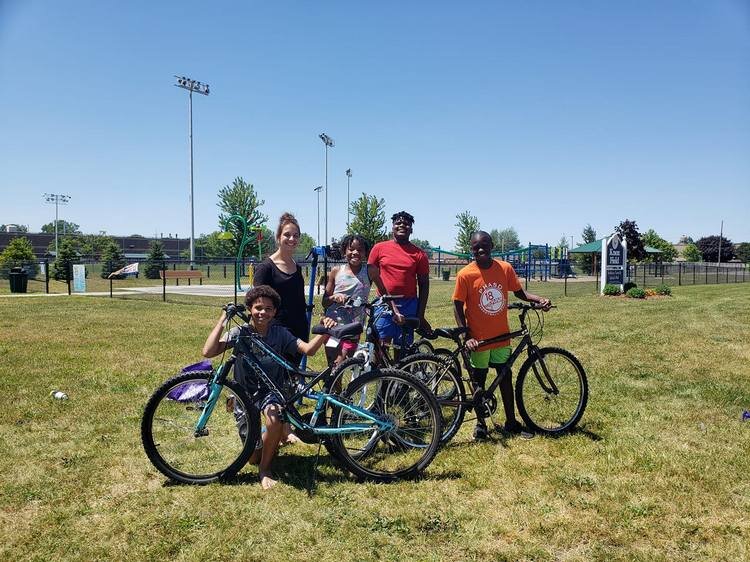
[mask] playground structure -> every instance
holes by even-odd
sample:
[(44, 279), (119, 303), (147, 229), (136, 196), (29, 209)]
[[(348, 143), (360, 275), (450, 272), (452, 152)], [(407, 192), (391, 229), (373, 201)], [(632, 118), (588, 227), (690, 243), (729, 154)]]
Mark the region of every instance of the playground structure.
[[(547, 281), (551, 278), (564, 278), (575, 277), (570, 262), (567, 247), (551, 247), (547, 244), (543, 245), (529, 243), (527, 247), (505, 252), (492, 252), (493, 258), (498, 258), (511, 264), (519, 278)], [(444, 266), (456, 266), (456, 258), (463, 259), (468, 262), (473, 259), (471, 254), (448, 251), (437, 247), (428, 249), (433, 255), (437, 254), (437, 266), (436, 273), (440, 274)], [(443, 255), (455, 258), (449, 261), (443, 259)]]

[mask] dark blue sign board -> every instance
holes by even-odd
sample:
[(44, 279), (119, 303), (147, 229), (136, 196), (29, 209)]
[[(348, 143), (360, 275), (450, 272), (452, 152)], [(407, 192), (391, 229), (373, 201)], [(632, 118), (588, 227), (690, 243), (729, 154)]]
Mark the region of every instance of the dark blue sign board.
[(606, 276), (606, 284), (622, 285), (624, 284), (623, 269), (619, 268), (615, 269), (607, 269)]
[(607, 266), (623, 266), (624, 248), (619, 237), (615, 235), (607, 242)]
[(603, 240), (602, 249), (601, 274), (601, 290), (603, 291), (605, 284), (615, 285), (619, 286), (622, 292), (626, 281), (627, 251), (627, 244), (615, 233), (611, 238)]

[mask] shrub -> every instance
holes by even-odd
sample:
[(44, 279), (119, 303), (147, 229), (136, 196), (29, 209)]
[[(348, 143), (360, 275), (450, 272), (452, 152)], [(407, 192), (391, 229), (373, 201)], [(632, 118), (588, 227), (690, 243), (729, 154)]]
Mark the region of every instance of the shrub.
[(645, 299), (646, 297), (646, 292), (642, 289), (635, 287), (633, 287), (626, 292), (626, 296), (630, 298)]
[(9, 271), (14, 267), (23, 267), (27, 274), (32, 278), (36, 276), (39, 270), (39, 267), (30, 242), (26, 237), (19, 237), (13, 239), (6, 248), (0, 255), (0, 278), (8, 278)]
[(657, 286), (655, 290), (657, 294), (667, 296), (671, 296), (672, 292), (670, 287), (666, 284), (662, 284), (662, 285)]
[(62, 281), (68, 280), (68, 275), (72, 280), (72, 264), (79, 259), (76, 242), (73, 238), (64, 238), (59, 243), (59, 251), (53, 264), (53, 276), (55, 280)]
[(145, 266), (145, 276), (149, 279), (159, 279), (161, 270), (166, 257), (163, 251), (163, 245), (159, 240), (154, 240), (151, 244), (150, 249)]
[[(122, 251), (118, 245), (111, 240), (103, 249), (102, 256), (102, 268), (100, 276), (105, 279), (113, 272), (123, 268), (126, 264)], [(125, 276), (119, 274), (116, 278), (121, 279)]]
[(636, 288), (637, 286), (638, 285), (634, 282), (626, 282), (624, 285), (623, 291), (626, 293), (632, 288)]
[(603, 289), (603, 294), (609, 296), (615, 296), (620, 294), (620, 291), (619, 286), (610, 284), (605, 284), (604, 288)]

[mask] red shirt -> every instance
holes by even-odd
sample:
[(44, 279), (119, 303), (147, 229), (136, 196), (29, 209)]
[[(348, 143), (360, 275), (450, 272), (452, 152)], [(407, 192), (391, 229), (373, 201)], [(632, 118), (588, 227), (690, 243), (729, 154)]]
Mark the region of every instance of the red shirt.
[(389, 294), (402, 295), (406, 298), (412, 298), (417, 297), (417, 276), (429, 274), (429, 265), (426, 253), (412, 243), (400, 244), (392, 240), (376, 243), (369, 254), (368, 264), (379, 268), (381, 280)]

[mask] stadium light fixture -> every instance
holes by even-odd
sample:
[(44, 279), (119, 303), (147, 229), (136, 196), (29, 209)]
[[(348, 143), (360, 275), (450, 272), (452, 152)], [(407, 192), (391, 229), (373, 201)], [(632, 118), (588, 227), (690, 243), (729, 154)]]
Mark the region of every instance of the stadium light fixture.
[(46, 202), (55, 205), (55, 221), (54, 225), (55, 229), (55, 257), (57, 260), (58, 252), (58, 225), (59, 221), (58, 216), (58, 209), (59, 205), (66, 205), (72, 197), (65, 194), (53, 194), (45, 193), (44, 196)]
[(319, 137), (325, 145), (325, 244), (329, 244), (328, 233), (328, 158), (328, 149), (335, 146), (334, 140), (325, 133), (321, 133)]
[(184, 76), (180, 76), (174, 75), (177, 80), (175, 86), (188, 90), (189, 94), (189, 136), (190, 170), (190, 201), (191, 223), (190, 248), (190, 254), (191, 268), (195, 258), (194, 227), (194, 185), (193, 162), (193, 144), (192, 121), (192, 94), (195, 92), (207, 96), (209, 95), (209, 85)]

